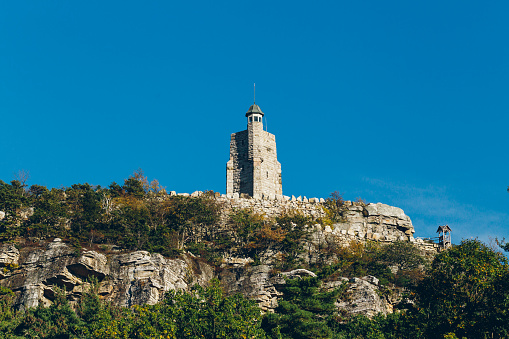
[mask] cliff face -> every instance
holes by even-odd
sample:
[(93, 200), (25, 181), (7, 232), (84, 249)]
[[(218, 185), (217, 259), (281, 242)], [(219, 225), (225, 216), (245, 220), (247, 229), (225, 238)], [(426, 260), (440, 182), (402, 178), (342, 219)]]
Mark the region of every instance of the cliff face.
[[(206, 285), (215, 276), (219, 278), (227, 294), (240, 293), (249, 298), (255, 300), (263, 311), (272, 312), (278, 305), (277, 299), (282, 295), (281, 288), (285, 283), (284, 277), (297, 278), (308, 276), (316, 276), (311, 272), (303, 269), (273, 274), (271, 265), (260, 265), (256, 266), (242, 265), (224, 267), (219, 274), (215, 275), (213, 267), (189, 255), (185, 255), (175, 259), (167, 259), (158, 254), (139, 251), (123, 254), (114, 254), (106, 255), (93, 251), (86, 251), (77, 256), (73, 249), (58, 239), (36, 249), (26, 247), (19, 252), (13, 245), (7, 244), (0, 247), (0, 264), (5, 268), (0, 275), (0, 282), (2, 286), (11, 288), (17, 297), (17, 305), (22, 308), (35, 307), (40, 304), (49, 305), (55, 296), (55, 287), (64, 288), (70, 301), (77, 301), (89, 286), (87, 279), (95, 276), (99, 282), (99, 296), (120, 306), (129, 306), (137, 304), (155, 304), (163, 299), (165, 292), (172, 290), (188, 290), (195, 284)], [(393, 309), (386, 299), (379, 297), (377, 279), (373, 277), (366, 277), (361, 279), (352, 279), (340, 278), (327, 284), (327, 288), (339, 287), (344, 281), (349, 284), (345, 299), (338, 299), (337, 306), (351, 314), (362, 314), (371, 316), (380, 312), (385, 314)]]
[(12, 244), (3, 245), (0, 249), (0, 265), (5, 266), (0, 276), (0, 282), (2, 286), (10, 288), (16, 294), (18, 303), (21, 307), (35, 307), (40, 303), (49, 304), (54, 297), (54, 286), (65, 288), (70, 300), (77, 300), (89, 284), (86, 280), (93, 276), (100, 282), (99, 294), (105, 299), (113, 301), (116, 305), (127, 306), (138, 304), (154, 304), (160, 301), (166, 291), (178, 289), (186, 290), (196, 283), (204, 285), (214, 276), (213, 268), (190, 256), (185, 256), (175, 259), (167, 259), (159, 254), (152, 254), (145, 251), (139, 251), (123, 254), (112, 254), (106, 255), (93, 251), (86, 251), (79, 255), (70, 247), (59, 239), (55, 240), (39, 248), (24, 247), (20, 252)]
[[(142, 251), (123, 253), (110, 246), (99, 251), (87, 250), (79, 252), (57, 238), (50, 242), (30, 243), (23, 244), (20, 249), (11, 244), (0, 245), (0, 286), (11, 288), (16, 295), (18, 306), (24, 308), (50, 304), (55, 295), (55, 287), (64, 288), (70, 301), (76, 301), (89, 286), (88, 279), (95, 277), (99, 282), (99, 293), (102, 298), (124, 307), (139, 304), (154, 304), (162, 300), (167, 290), (188, 290), (195, 284), (205, 285), (214, 277), (219, 278), (227, 294), (239, 293), (256, 301), (262, 310), (270, 312), (276, 308), (285, 281), (284, 277), (297, 278), (315, 274), (306, 270), (297, 270), (275, 273), (273, 259), (278, 253), (262, 253), (260, 257), (261, 265), (251, 266), (253, 259), (232, 256), (223, 258), (221, 267), (216, 273), (215, 268), (189, 253), (173, 259), (166, 258), (161, 255)], [(306, 226), (310, 236), (306, 245), (305, 262), (312, 264), (314, 259), (319, 257), (324, 244), (347, 246), (353, 241), (362, 242), (369, 240), (381, 242), (404, 241), (414, 241), (413, 234), (414, 230), (410, 219), (401, 209), (382, 204), (362, 204), (346, 202), (342, 222), (327, 226), (318, 224)], [(350, 279), (339, 277), (327, 283), (326, 288), (334, 288), (346, 282), (348, 287), (343, 299), (337, 299), (337, 307), (350, 314), (364, 314), (370, 316), (380, 312), (385, 313), (392, 312), (393, 301), (381, 296), (377, 278), (369, 277)], [(236, 199), (217, 197), (223, 203), (225, 215), (236, 209), (248, 208), (269, 218), (291, 211), (318, 218), (326, 215), (323, 205), (317, 199), (302, 201), (292, 199), (280, 201), (274, 200)]]
[[(278, 306), (278, 299), (283, 294), (281, 291), (285, 284), (285, 278), (295, 279), (299, 279), (303, 277), (317, 277), (314, 273), (303, 269), (299, 269), (275, 274), (271, 274), (272, 267), (268, 265), (261, 265), (253, 267), (248, 266), (242, 267), (230, 268), (221, 272), (220, 278), (226, 292), (231, 294), (236, 293), (240, 293), (249, 298), (256, 301), (261, 309), (266, 312), (271, 312)], [(393, 304), (399, 303), (400, 297), (393, 298), (391, 299), (381, 296), (378, 278), (366, 275), (366, 277), (349, 279), (341, 277), (335, 279), (324, 284), (324, 288), (328, 290), (338, 288), (343, 284), (347, 285), (346, 293), (336, 300), (336, 305), (338, 309), (343, 311), (346, 315), (363, 315), (371, 317), (379, 313), (386, 314), (393, 312)]]

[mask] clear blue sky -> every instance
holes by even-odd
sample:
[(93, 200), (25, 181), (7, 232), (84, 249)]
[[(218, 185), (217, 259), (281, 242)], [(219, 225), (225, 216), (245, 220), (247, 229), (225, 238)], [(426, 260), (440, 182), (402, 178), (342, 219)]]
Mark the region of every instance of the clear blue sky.
[(276, 134), (279, 159), (283, 167), (283, 194), (325, 198), (333, 191), (342, 191), (346, 199), (362, 198), (401, 207), (412, 219), (418, 236), (433, 236), (438, 224), (450, 224), (454, 242), (471, 237), (509, 237), (508, 149), (509, 99), (509, 1), (163, 1), (1, 1), (0, 10), (0, 179), (9, 182), (20, 169), (30, 171), (29, 183), (57, 187), (86, 182), (107, 187), (113, 181), (120, 183), (138, 168), (170, 190), (181, 192), (212, 190), (224, 193), (230, 134), (246, 128), (245, 113), (252, 103), (254, 81), (257, 85), (257, 102), (265, 113), (269, 132)]

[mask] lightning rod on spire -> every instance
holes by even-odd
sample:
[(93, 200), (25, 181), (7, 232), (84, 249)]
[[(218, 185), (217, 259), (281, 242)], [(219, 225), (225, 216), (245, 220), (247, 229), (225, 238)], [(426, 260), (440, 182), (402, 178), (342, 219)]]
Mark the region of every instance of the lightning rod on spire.
[(255, 97), (256, 93), (255, 88), (255, 82), (254, 85), (254, 105), (255, 103)]

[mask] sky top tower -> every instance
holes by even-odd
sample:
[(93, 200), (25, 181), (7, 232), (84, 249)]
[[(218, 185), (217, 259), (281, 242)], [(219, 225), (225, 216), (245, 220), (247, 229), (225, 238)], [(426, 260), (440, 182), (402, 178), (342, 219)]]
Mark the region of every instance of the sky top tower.
[(266, 198), (273, 199), (282, 195), (281, 164), (277, 161), (277, 157), (275, 135), (263, 130), (263, 118), (264, 114), (259, 106), (254, 102), (246, 113), (247, 121), (247, 130), (231, 134), (230, 149), (230, 159), (227, 163), (227, 195), (231, 196), (235, 193), (243, 193), (258, 199)]

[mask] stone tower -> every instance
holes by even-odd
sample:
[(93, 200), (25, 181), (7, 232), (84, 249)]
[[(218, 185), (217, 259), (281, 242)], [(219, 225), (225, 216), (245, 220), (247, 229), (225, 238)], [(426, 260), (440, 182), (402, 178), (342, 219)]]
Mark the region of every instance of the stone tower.
[(274, 199), (282, 194), (281, 165), (277, 160), (276, 143), (274, 135), (263, 130), (263, 124), (262, 119), (264, 114), (258, 105), (254, 104), (252, 104), (246, 114), (247, 120), (247, 130), (231, 134), (230, 149), (230, 159), (227, 163), (227, 195), (230, 196), (236, 193), (244, 193), (258, 199), (267, 198)]

